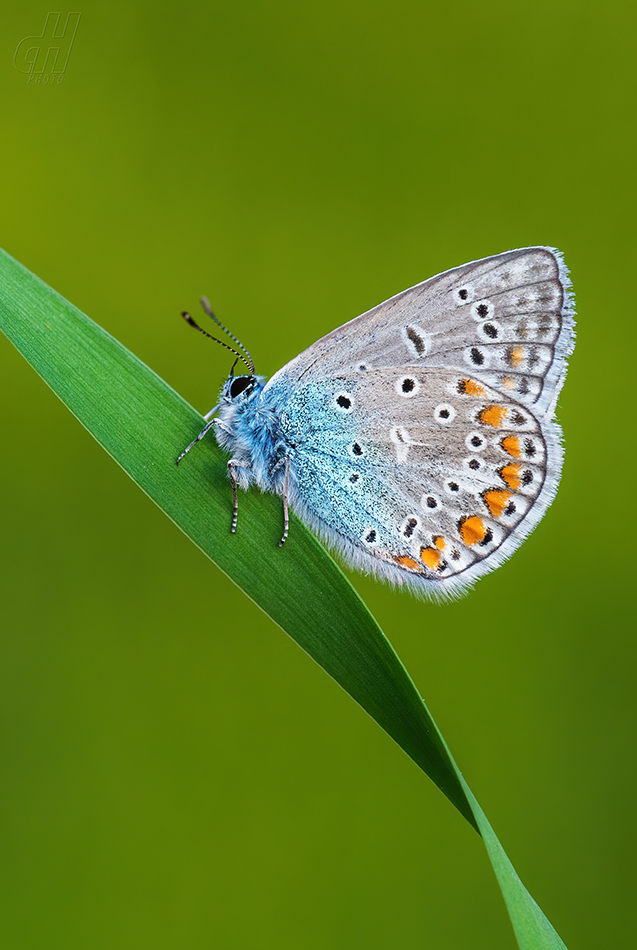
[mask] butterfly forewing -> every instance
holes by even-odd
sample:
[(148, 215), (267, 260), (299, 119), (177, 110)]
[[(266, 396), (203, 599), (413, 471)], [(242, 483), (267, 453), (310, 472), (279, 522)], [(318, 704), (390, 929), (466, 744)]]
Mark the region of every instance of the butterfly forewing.
[[(495, 387), (516, 394), (522, 402), (546, 408), (564, 374), (563, 360), (571, 348), (573, 319), (565, 294), (565, 269), (552, 250), (540, 247), (513, 251), (450, 270), (402, 292), (322, 338), (284, 367), (280, 372), (301, 382), (332, 377), (340, 372), (359, 372), (362, 366), (368, 369), (408, 366), (464, 367)], [(556, 361), (560, 364), (558, 373), (549, 372)], [(278, 372), (269, 385), (277, 382)]]

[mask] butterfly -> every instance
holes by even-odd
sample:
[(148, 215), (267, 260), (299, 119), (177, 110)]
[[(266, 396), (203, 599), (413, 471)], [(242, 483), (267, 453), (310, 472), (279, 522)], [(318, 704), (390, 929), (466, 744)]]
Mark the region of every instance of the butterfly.
[[(213, 427), (219, 444), (231, 454), (228, 466), (234, 505), (231, 531), (237, 528), (237, 488), (258, 487), (282, 496), (284, 513), (283, 545), (289, 530), (288, 506), (349, 564), (384, 579), (439, 598), (464, 592), (480, 577), (506, 560), (539, 522), (557, 491), (563, 459), (561, 431), (553, 416), (574, 343), (574, 312), (567, 269), (558, 250), (539, 246), (510, 251), (453, 268), (398, 294), (321, 338), (267, 380), (256, 374), (251, 355), (214, 315), (205, 297), (203, 308), (241, 349), (215, 339), (237, 356), (218, 403), (205, 417), (207, 424), (177, 462)], [(249, 372), (235, 377), (234, 367), (240, 358)], [(207, 336), (187, 312), (183, 318)]]

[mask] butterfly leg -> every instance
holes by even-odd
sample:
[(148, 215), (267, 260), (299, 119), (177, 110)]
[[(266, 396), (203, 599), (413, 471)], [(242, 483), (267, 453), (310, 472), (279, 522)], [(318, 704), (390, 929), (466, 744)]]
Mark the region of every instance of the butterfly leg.
[[(185, 456), (198, 442), (202, 440), (211, 427), (219, 421), (216, 419), (210, 419), (205, 426), (197, 436), (186, 448), (179, 456), (176, 461), (177, 466), (180, 462)], [(209, 412), (205, 418), (207, 419), (210, 414)], [(211, 412), (216, 411), (216, 406)]]
[(279, 459), (270, 472), (270, 478), (283, 466), (285, 466), (285, 476), (283, 496), (284, 518), (284, 532), (279, 544), (281, 548), (287, 539), (289, 531), (289, 487), (290, 465), (290, 456), (286, 455)]
[(288, 506), (289, 491), (290, 456), (285, 456), (285, 485), (283, 498), (284, 518), (284, 533), (279, 543), (279, 547), (283, 546), (288, 536), (289, 528), (289, 504)]
[(227, 464), (228, 471), (233, 493), (233, 515), (231, 527), (231, 533), (236, 533), (236, 529), (238, 518), (238, 504), (237, 479), (235, 473), (235, 469), (244, 467), (240, 463), (233, 459), (230, 459)]
[(207, 423), (211, 418), (219, 409), (221, 404), (218, 404), (214, 407), (204, 415), (204, 419)]

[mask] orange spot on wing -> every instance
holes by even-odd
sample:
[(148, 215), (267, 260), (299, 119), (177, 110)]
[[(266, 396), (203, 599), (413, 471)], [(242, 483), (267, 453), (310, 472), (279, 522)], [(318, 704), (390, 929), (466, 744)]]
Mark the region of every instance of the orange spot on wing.
[(488, 507), (490, 512), (493, 517), (497, 518), (501, 517), (512, 493), (503, 489), (491, 489), (483, 494), (483, 498)]
[(495, 427), (500, 427), (502, 426), (507, 413), (506, 407), (495, 405), (491, 405), (484, 408), (479, 414), (479, 418), (482, 423), (488, 425)]
[(485, 395), (485, 391), (482, 386), (473, 380), (469, 379), (464, 379), (461, 383), (461, 388), (463, 393), (472, 396), (481, 396)]
[(517, 347), (512, 347), (509, 353), (509, 361), (512, 366), (516, 367), (523, 361), (524, 357), (524, 348), (519, 346)]
[(508, 486), (510, 488), (515, 491), (520, 488), (520, 472), (521, 466), (517, 463), (510, 463), (499, 470), (499, 474)]
[(406, 555), (399, 556), (394, 556), (395, 562), (400, 566), (413, 571), (421, 572), (421, 568), (417, 561), (410, 557)]
[(422, 560), (426, 567), (432, 570), (436, 570), (440, 564), (441, 556), (439, 551), (433, 547), (422, 548), (420, 554)]
[(511, 435), (503, 438), (500, 444), (504, 451), (505, 451), (510, 455), (516, 458), (520, 458), (521, 452), (520, 441), (518, 437)]
[(444, 537), (440, 536), (434, 536), (433, 541), (436, 547), (440, 550), (444, 550), (446, 543)]
[(512, 377), (503, 377), (502, 384), (505, 388), (510, 389), (514, 388), (515, 384), (515, 382)]
[(486, 532), (486, 528), (482, 519), (478, 516), (468, 516), (462, 518), (459, 523), (459, 531), (463, 541), (470, 546), (480, 542), (485, 538)]

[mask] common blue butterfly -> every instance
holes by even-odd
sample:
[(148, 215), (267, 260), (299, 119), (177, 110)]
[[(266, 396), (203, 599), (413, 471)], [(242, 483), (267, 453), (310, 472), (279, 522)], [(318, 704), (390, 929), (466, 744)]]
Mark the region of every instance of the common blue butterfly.
[[(250, 373), (227, 378), (217, 406), (206, 415), (207, 425), (177, 461), (214, 426), (218, 443), (232, 454), (228, 468), (234, 499), (233, 532), (237, 523), (237, 489), (254, 485), (283, 497), (285, 529), (280, 545), (288, 534), (288, 505), (350, 564), (393, 582), (437, 597), (461, 592), (508, 557), (538, 523), (557, 492), (562, 462), (561, 431), (553, 416), (574, 342), (574, 313), (569, 280), (561, 254), (551, 248), (533, 247), (511, 251), (462, 265), (407, 289), (320, 339), (267, 380), (256, 374), (248, 350), (216, 319), (204, 297), (204, 309), (240, 347), (241, 353), (226, 344), (246, 365)], [(201, 330), (186, 312), (184, 319)]]

